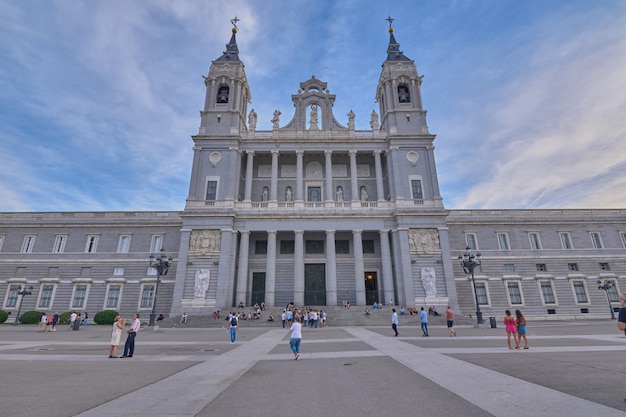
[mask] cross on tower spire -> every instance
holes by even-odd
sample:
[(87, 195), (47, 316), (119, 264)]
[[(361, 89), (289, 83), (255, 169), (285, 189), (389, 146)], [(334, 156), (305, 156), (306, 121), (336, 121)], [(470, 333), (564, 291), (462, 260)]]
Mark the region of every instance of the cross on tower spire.
[(235, 18), (230, 20), (230, 21), (233, 25), (236, 30), (237, 28), (237, 22), (241, 20), (239, 19), (235, 16)]
[(393, 27), (392, 26), (392, 23), (394, 19), (389, 16), (387, 19), (384, 20), (387, 20), (389, 23), (389, 28)]

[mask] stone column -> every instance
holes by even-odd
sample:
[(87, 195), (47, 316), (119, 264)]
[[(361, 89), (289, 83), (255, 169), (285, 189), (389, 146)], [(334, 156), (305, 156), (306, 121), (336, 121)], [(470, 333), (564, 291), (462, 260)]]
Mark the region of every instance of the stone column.
[(356, 305), (366, 305), (364, 273), (362, 238), (362, 230), (353, 230), (354, 256), (355, 285), (356, 297)]
[(279, 150), (271, 150), (271, 173), (270, 192), (270, 196), (269, 200), (273, 202), (277, 202), (278, 172), (278, 162)]
[(324, 150), (325, 158), (326, 194), (326, 201), (333, 201), (334, 197), (333, 187), (332, 166), (332, 151), (326, 150), (325, 152)]
[(294, 304), (300, 306), (304, 305), (304, 238), (303, 240), (304, 230), (295, 230), (294, 253)]
[(254, 151), (247, 151), (247, 163), (246, 167), (245, 188), (244, 201), (251, 202), (252, 187), (253, 171), (253, 163)]
[(326, 263), (326, 304), (330, 306), (337, 306), (336, 260), (335, 241), (335, 230), (326, 230), (326, 244), (327, 248)]
[(352, 194), (351, 199), (354, 203), (354, 201), (359, 201), (360, 199), (358, 186), (357, 167), (356, 155), (357, 151), (355, 150), (349, 150), (350, 164), (350, 168), (351, 186)]
[(385, 199), (384, 193), (383, 178), (382, 166), (381, 159), (381, 152), (383, 152), (379, 150), (374, 151), (375, 169), (376, 180), (377, 194), (377, 201), (384, 201)]
[(227, 300), (231, 299), (232, 296), (228, 294), (228, 290), (230, 278), (230, 258), (231, 254), (230, 252), (232, 247), (231, 240), (233, 237), (232, 229), (222, 229), (221, 231), (219, 263), (217, 277), (216, 306), (220, 308), (227, 308), (231, 305)]
[(404, 283), (405, 299), (397, 301), (400, 303), (410, 306), (415, 306), (415, 299), (414, 280), (412, 270), (409, 241), (408, 236), (409, 232), (408, 228), (398, 228), (398, 241), (399, 245), (396, 249), (394, 254), (400, 261), (401, 265), (400, 274), (398, 274), (399, 279), (402, 279)]
[[(184, 227), (181, 231), (181, 237), (179, 250), (177, 258), (177, 263), (174, 290), (174, 295), (170, 315), (181, 315), (183, 311), (182, 301), (184, 297), (184, 292), (186, 281), (188, 254), (191, 234), (192, 230)], [(193, 287), (193, 277), (191, 286)]]
[(247, 297), (248, 269), (249, 245), (250, 231), (246, 230), (240, 231), (241, 235), (239, 254), (238, 273), (235, 304), (236, 305), (243, 300), (247, 304)]
[(275, 286), (276, 264), (276, 252), (277, 230), (268, 230), (267, 252), (266, 257), (266, 269), (265, 292), (265, 302), (266, 306), (274, 307), (275, 302)]
[(301, 150), (297, 150), (296, 153), (297, 158), (296, 167), (296, 196), (295, 200), (300, 202), (303, 201), (303, 156), (304, 152)]
[(385, 305), (389, 300), (394, 299), (395, 301), (393, 282), (390, 246), (389, 241), (389, 230), (379, 230), (381, 250), (382, 266), (382, 278), (384, 298)]

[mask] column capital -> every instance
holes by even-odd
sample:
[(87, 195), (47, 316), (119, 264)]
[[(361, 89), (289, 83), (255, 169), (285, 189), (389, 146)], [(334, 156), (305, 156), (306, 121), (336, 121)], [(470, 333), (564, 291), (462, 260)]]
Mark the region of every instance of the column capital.
[(357, 150), (353, 149), (351, 149), (347, 152), (351, 155), (355, 155), (357, 154)]
[(272, 156), (277, 155), (279, 155), (279, 150), (274, 149), (272, 150), (271, 151)]
[(297, 150), (295, 151), (296, 155), (301, 156), (304, 154), (304, 150), (298, 149), (300, 150)]
[(254, 155), (255, 151), (253, 150), (246, 150), (245, 152), (249, 155)]
[(249, 230), (240, 230), (239, 233), (243, 235), (248, 235), (252, 232)]
[(267, 230), (267, 234), (269, 235), (270, 234), (277, 234), (277, 231), (275, 230)]
[(383, 235), (384, 234), (389, 234), (390, 230), (388, 229), (381, 229), (383, 230), (379, 230), (379, 234)]
[(325, 156), (332, 155), (333, 151), (331, 150), (325, 150), (324, 153)]
[(363, 230), (353, 230), (353, 232), (352, 230), (353, 234), (362, 234), (363, 232)]
[(325, 230), (326, 234), (333, 234), (337, 231), (335, 230), (326, 230), (326, 232)]
[(374, 150), (373, 153), (375, 155), (381, 155), (383, 152), (383, 150)]
[(294, 234), (302, 234), (302, 235), (304, 234), (304, 230), (294, 230)]

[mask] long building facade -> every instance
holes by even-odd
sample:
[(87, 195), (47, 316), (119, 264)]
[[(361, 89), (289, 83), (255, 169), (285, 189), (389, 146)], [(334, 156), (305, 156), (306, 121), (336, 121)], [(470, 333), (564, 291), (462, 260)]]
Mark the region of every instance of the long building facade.
[[(326, 83), (312, 76), (291, 95), (295, 111), (291, 120), (283, 121), (277, 109), (272, 116), (272, 131), (256, 130), (258, 114), (248, 106), (252, 97), (236, 41), (236, 28), (222, 56), (213, 61), (205, 81), (206, 92), (199, 133), (193, 137), (194, 153), (189, 193), (182, 212), (0, 213), (0, 297), (5, 311), (29, 310), (150, 312), (155, 305), (158, 313), (203, 315), (240, 304), (250, 305), (262, 301), (268, 306), (300, 305), (337, 306), (346, 301), (359, 306), (382, 302), (410, 307), (451, 305), (461, 315), (475, 314), (477, 301), (485, 315), (501, 314), (504, 309), (521, 309), (530, 316), (551, 318), (602, 317), (619, 306), (617, 295), (626, 282), (626, 210), (445, 210), (440, 193), (434, 155), (434, 135), (429, 132), (421, 97), (421, 79), (414, 61), (403, 55), (390, 27), (389, 44), (375, 93), (378, 109), (369, 114), (370, 130), (356, 130), (352, 111), (338, 120), (333, 113), (334, 97)], [(174, 259), (168, 275), (159, 277), (147, 259), (162, 248)], [(482, 254), (482, 265), (469, 276), (457, 260), (467, 249)], [(606, 290), (598, 289), (598, 281), (611, 284)], [(19, 294), (32, 286), (31, 294)]]

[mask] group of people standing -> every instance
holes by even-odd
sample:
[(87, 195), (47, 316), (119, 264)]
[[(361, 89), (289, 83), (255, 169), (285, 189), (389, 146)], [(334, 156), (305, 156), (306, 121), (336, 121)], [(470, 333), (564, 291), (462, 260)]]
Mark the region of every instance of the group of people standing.
[(526, 333), (526, 319), (519, 309), (515, 311), (515, 317), (513, 317), (510, 310), (506, 310), (504, 320), (505, 329), (507, 336), (507, 342), (508, 346), (512, 351), (511, 339), (512, 337), (515, 344), (515, 349), (520, 349), (522, 338), (524, 341), (524, 349), (529, 349), (528, 341)]
[(119, 314), (115, 317), (112, 330), (111, 343), (109, 350), (109, 358), (130, 358), (134, 356), (135, 341), (136, 335), (140, 328), (139, 314), (134, 314), (132, 322), (129, 329), (127, 331), (127, 338), (125, 343), (123, 356), (117, 356), (117, 349), (121, 339), (122, 331), (125, 327), (126, 322)]
[[(429, 313), (425, 311), (424, 307), (421, 307), (419, 314), (421, 329), (424, 337), (429, 337), (428, 324), (428, 319)], [(456, 331), (454, 328), (455, 320), (455, 316), (450, 306), (447, 306), (446, 315), (447, 328), (448, 328), (451, 337), (456, 335)], [(392, 312), (391, 322), (393, 331), (395, 332), (394, 337), (397, 337), (399, 334), (397, 329), (398, 321), (398, 315), (395, 308), (391, 310)]]

